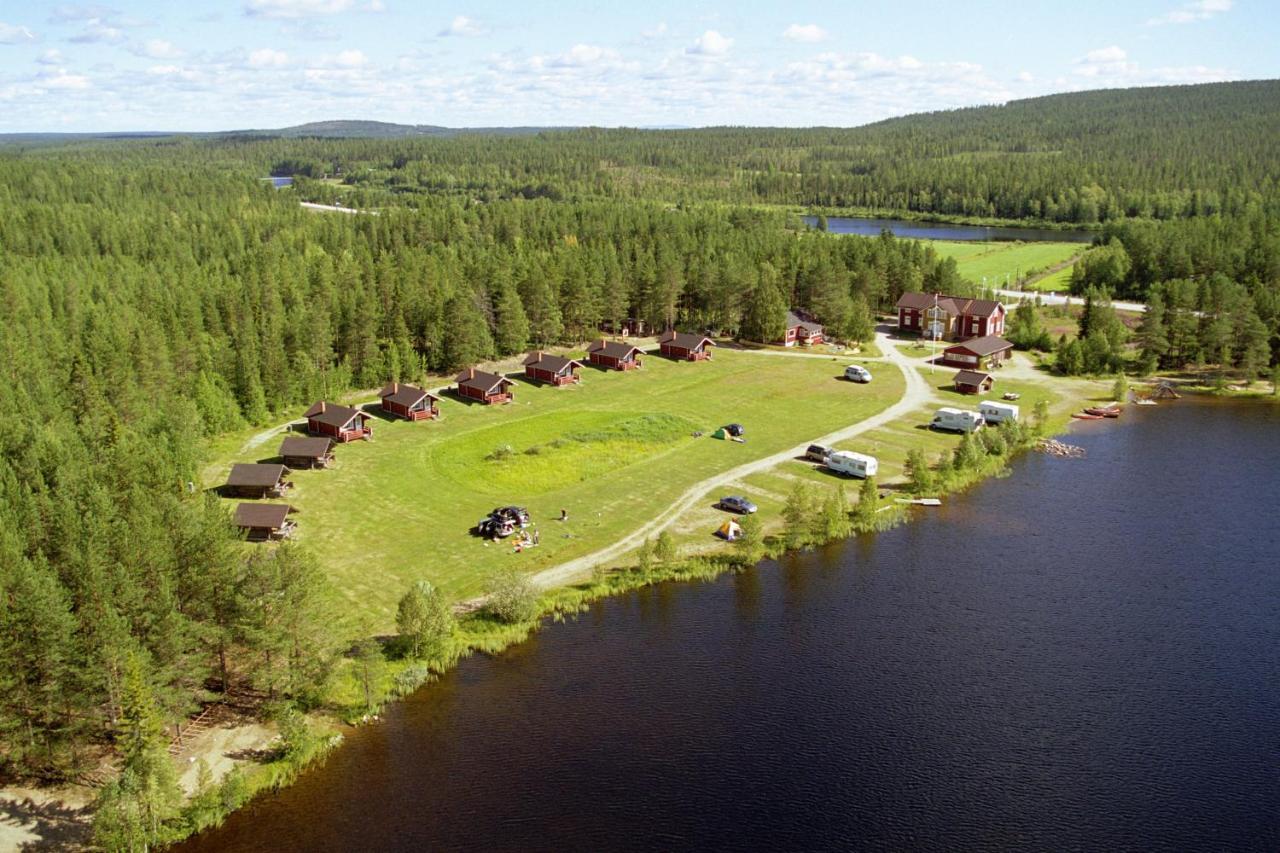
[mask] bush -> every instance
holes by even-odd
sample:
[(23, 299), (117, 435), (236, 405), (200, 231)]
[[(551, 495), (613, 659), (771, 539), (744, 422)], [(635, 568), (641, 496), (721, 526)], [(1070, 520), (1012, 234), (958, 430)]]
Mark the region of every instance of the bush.
[(487, 461), (493, 462), (506, 460), (517, 454), (512, 446), (508, 444), (504, 444), (497, 447), (483, 458)]
[(510, 624), (530, 621), (538, 615), (539, 609), (538, 594), (526, 575), (514, 569), (508, 569), (502, 571), (493, 577), (489, 584), (489, 596), (485, 606), (486, 611), (500, 621)]

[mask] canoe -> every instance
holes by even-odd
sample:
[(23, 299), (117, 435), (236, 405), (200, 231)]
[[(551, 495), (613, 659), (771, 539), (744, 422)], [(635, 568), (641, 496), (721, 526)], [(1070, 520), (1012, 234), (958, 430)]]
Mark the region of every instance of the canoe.
[(1093, 414), (1086, 412), (1072, 413), (1073, 418), (1084, 420), (1100, 420), (1105, 417), (1102, 415)]
[(1120, 414), (1120, 409), (1112, 407), (1090, 407), (1083, 410), (1087, 414), (1107, 418), (1118, 418)]

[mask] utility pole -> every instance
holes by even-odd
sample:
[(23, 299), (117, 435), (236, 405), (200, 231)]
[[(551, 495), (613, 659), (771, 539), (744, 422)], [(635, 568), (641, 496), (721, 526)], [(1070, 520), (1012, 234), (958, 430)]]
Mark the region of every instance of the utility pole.
[(931, 318), (930, 327), (931, 344), (930, 373), (933, 374), (935, 370), (936, 348), (936, 341), (938, 333), (938, 292), (934, 293), (934, 306)]

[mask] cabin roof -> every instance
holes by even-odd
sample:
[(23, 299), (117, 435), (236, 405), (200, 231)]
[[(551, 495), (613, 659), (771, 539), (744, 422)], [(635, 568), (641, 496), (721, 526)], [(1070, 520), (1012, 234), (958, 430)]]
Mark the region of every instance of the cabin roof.
[(474, 368), (469, 368), (460, 373), (456, 378), (459, 387), (468, 387), (477, 389), (487, 393), (491, 392), (496, 386), (513, 384), (510, 380), (503, 376), (483, 371), (479, 371)]
[(523, 362), (523, 366), (537, 366), (557, 373), (561, 373), (570, 368), (581, 368), (583, 364), (579, 361), (561, 356), (545, 353), (541, 351), (535, 351), (527, 356)]
[(896, 307), (923, 310), (934, 306), (936, 297), (938, 307), (954, 315), (966, 315), (989, 316), (1003, 305), (999, 301), (917, 292), (907, 292), (902, 295), (896, 303)]
[(329, 453), (332, 445), (332, 439), (321, 437), (288, 436), (283, 440), (279, 450), (279, 455), (283, 457), (322, 458)]
[(811, 320), (794, 310), (789, 310), (787, 316), (787, 328), (801, 327), (811, 331), (821, 332), (823, 329), (823, 325)]
[(659, 344), (673, 344), (678, 347), (692, 351), (705, 344), (715, 346), (714, 341), (707, 336), (680, 332), (672, 330), (663, 333), (659, 338)]
[(639, 347), (620, 341), (608, 341), (601, 339), (590, 344), (587, 349), (587, 353), (596, 353), (619, 359), (625, 359), (635, 353), (640, 353)]
[(975, 385), (980, 385), (993, 378), (990, 373), (980, 371), (964, 370), (959, 370), (953, 379), (956, 384)]
[(283, 464), (238, 463), (233, 466), (227, 480), (227, 486), (261, 487), (268, 488), (276, 485), (285, 475), (287, 470)]
[(234, 515), (234, 522), (237, 527), (244, 528), (257, 528), (278, 529), (283, 527), (287, 516), (292, 508), (287, 504), (273, 504), (239, 503), (236, 508)]
[(325, 401), (319, 401), (311, 406), (304, 414), (304, 418), (328, 425), (340, 428), (344, 426), (354, 418), (362, 413), (356, 409)]
[(434, 401), (440, 398), (414, 385), (392, 382), (383, 388), (379, 393), (384, 402), (391, 402), (411, 408), (426, 397)]
[(943, 352), (958, 351), (962, 350), (977, 356), (986, 356), (1014, 348), (1012, 343), (998, 336), (992, 335), (972, 338), (963, 342), (947, 347)]

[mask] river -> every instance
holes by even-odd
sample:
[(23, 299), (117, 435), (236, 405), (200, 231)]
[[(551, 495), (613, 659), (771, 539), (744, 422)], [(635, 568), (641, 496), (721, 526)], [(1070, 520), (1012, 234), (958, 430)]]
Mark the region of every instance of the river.
[[(829, 217), (827, 230), (831, 233), (876, 236), (884, 230), (890, 230), (896, 237), (912, 239), (931, 239), (957, 241), (1003, 241), (1091, 243), (1097, 234), (1081, 230), (1060, 230), (1026, 227), (979, 226), (893, 219), (850, 217)], [(816, 226), (818, 219), (813, 216), (806, 216), (802, 219), (810, 226)]]
[(886, 850), (1280, 850), (1280, 512), (1280, 407), (1261, 403), (1184, 400), (1129, 410), (1121, 420), (1077, 424), (1068, 440), (1088, 449), (1084, 461), (1025, 454), (1007, 478), (992, 480), (895, 530), (777, 561), (709, 583), (663, 585), (599, 603), (574, 622), (551, 626), (503, 655), (470, 659), (442, 680), (390, 708), (382, 723), (355, 731), (324, 767), (232, 816), (224, 826), (182, 845), (182, 851), (399, 850), (881, 849)]

